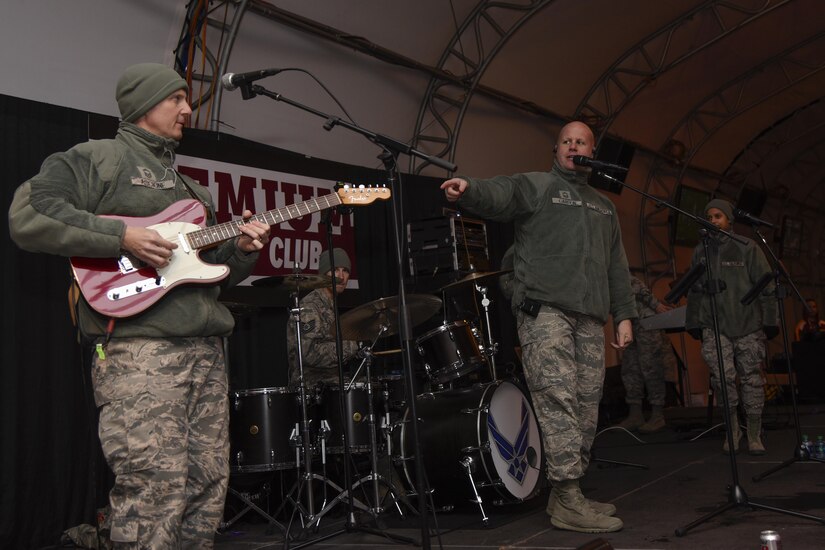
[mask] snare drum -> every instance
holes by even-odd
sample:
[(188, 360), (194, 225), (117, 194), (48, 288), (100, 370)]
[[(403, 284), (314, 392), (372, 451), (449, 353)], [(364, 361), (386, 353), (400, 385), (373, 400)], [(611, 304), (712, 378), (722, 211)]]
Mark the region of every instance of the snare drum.
[(430, 379), (437, 384), (444, 384), (477, 370), (483, 366), (485, 362), (475, 335), (468, 323), (462, 320), (442, 325), (426, 333), (416, 340), (416, 347), (423, 360), (425, 369)]
[[(424, 466), (433, 494), (434, 501), (439, 506), (454, 506), (461, 501), (476, 500), (468, 471), (472, 473), (473, 483), (480, 496), (490, 495), (494, 503), (519, 502), (532, 498), (539, 491), (542, 454), (539, 427), (527, 398), (519, 387), (509, 382), (501, 381), (465, 389), (423, 394), (416, 397), (416, 410), (419, 421), (418, 431), (424, 459)], [(395, 446), (406, 482), (414, 489), (415, 471), (414, 444), (411, 433), (409, 408), (404, 416)]]
[(298, 420), (298, 393), (281, 386), (237, 391), (230, 394), (230, 467), (232, 472), (260, 472), (287, 469), (295, 467), (294, 450), (290, 443), (290, 436)]

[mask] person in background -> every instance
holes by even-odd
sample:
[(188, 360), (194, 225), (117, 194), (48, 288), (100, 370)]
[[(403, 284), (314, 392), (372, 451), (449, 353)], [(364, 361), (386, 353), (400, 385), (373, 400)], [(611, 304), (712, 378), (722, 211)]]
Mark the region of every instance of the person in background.
[(616, 329), (615, 349), (625, 349), (632, 341), (631, 320), (636, 314), (617, 212), (612, 202), (587, 184), (590, 169), (573, 164), (574, 155), (593, 156), (594, 136), (587, 124), (572, 121), (561, 129), (554, 150), (554, 162), (550, 171), (501, 176), (489, 179), (451, 178), (440, 185), (448, 200), (481, 217), (514, 224), (512, 306), (516, 316), (524, 371), (542, 433), (548, 477), (553, 486), (546, 510), (556, 528), (585, 532), (613, 532), (624, 527), (614, 505), (585, 499), (578, 484), (588, 466), (598, 418), (598, 409), (605, 375), (603, 326), (612, 314)]
[[(623, 351), (621, 361), (621, 374), (626, 393), (626, 401), (629, 407), (629, 416), (618, 426), (631, 430), (637, 429), (642, 433), (653, 433), (661, 430), (666, 426), (663, 411), (666, 393), (665, 373), (676, 368), (676, 362), (669, 340), (663, 330), (645, 330), (640, 325), (640, 319), (672, 309), (657, 299), (646, 285), (637, 277), (631, 275), (631, 282), (639, 318), (633, 320), (634, 342)], [(647, 390), (647, 398), (652, 408), (650, 417), (646, 422), (642, 410), (642, 400)]]
[(808, 341), (819, 340), (825, 332), (825, 320), (819, 319), (817, 300), (808, 297), (805, 301), (808, 307), (803, 309), (803, 319), (798, 322), (795, 329), (795, 341)]
[[(778, 335), (777, 306), (770, 287), (748, 306), (741, 303), (742, 297), (771, 269), (761, 249), (749, 238), (744, 244), (718, 233), (707, 235), (712, 276), (725, 284), (716, 296), (722, 358), (718, 357), (709, 296), (702, 285), (695, 285), (687, 294), (686, 330), (693, 337), (702, 342), (702, 356), (709, 367), (714, 393), (720, 397), (719, 359), (724, 363), (724, 373), (735, 453), (739, 448), (740, 431), (737, 410), (741, 398), (747, 421), (748, 453), (759, 456), (766, 452), (761, 437), (761, 421), (765, 398), (764, 381), (761, 370), (765, 359), (765, 338), (770, 339)], [(723, 230), (730, 231), (734, 220), (732, 204), (722, 199), (712, 199), (703, 210), (710, 223)], [(705, 261), (704, 246), (701, 242), (694, 251), (690, 267)], [(730, 452), (727, 437), (722, 447), (724, 452)], [(739, 381), (738, 391), (736, 381), (738, 375)]]
[[(99, 435), (104, 455), (116, 478), (110, 493), (110, 537), (114, 548), (212, 548), (214, 535), (222, 517), (229, 476), (228, 385), (223, 341), (234, 329), (233, 315), (217, 299), (222, 287), (233, 285), (248, 277), (269, 237), (270, 227), (255, 220), (238, 224), (239, 235), (201, 254), (207, 262), (229, 265), (230, 274), (220, 285), (210, 284), (176, 286), (142, 313), (116, 320), (97, 313), (84, 297), (77, 304), (78, 325), (84, 344), (93, 350), (92, 378), (95, 402), (99, 408)], [(122, 120), (114, 139), (89, 141), (46, 158), (39, 173), (18, 188), (9, 211), (10, 236), (24, 250), (73, 257), (111, 258), (114, 266), (123, 254), (156, 269), (178, 260), (179, 244), (165, 239), (156, 230), (104, 215), (150, 217), (181, 200), (195, 198), (206, 207), (211, 224), (215, 217), (210, 191), (174, 169), (174, 153), (192, 111), (187, 100), (188, 83), (170, 68), (153, 62), (129, 66), (116, 83), (116, 97)], [(251, 218), (253, 212), (243, 211), (243, 218)]]
[[(333, 290), (340, 295), (346, 288), (350, 276), (351, 262), (345, 250), (335, 247), (332, 252), (336, 268), (334, 284), (314, 290), (300, 300), (301, 316), (301, 345), (303, 353), (302, 362), (305, 387), (309, 390), (321, 383), (337, 386), (339, 382), (335, 324), (335, 313), (333, 309)], [(287, 325), (287, 345), (289, 365), (289, 381), (291, 386), (297, 387), (300, 375), (297, 353), (297, 341), (294, 321), (290, 320)], [(331, 269), (332, 261), (329, 251), (323, 251), (320, 256), (318, 271), (320, 275), (333, 276)], [(345, 363), (354, 357), (358, 349), (358, 342), (343, 340), (343, 359)]]

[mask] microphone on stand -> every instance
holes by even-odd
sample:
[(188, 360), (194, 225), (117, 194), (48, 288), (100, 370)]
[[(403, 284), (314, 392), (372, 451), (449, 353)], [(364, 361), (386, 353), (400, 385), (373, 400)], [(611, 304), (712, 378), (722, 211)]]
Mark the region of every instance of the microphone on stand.
[(624, 172), (628, 171), (628, 168), (620, 165), (599, 161), (587, 156), (579, 155), (572, 156), (573, 163), (579, 166), (583, 166), (590, 167), (596, 170), (613, 171), (619, 171)]
[(774, 228), (774, 224), (770, 223), (759, 218), (751, 214), (746, 211), (739, 208), (734, 208), (733, 213), (737, 221), (745, 222), (753, 226), (765, 226), (770, 228)]
[(232, 91), (243, 85), (277, 74), (283, 71), (285, 69), (273, 68), (266, 69), (235, 74), (236, 73), (226, 73), (221, 78), (221, 82), (224, 88), (228, 91)]

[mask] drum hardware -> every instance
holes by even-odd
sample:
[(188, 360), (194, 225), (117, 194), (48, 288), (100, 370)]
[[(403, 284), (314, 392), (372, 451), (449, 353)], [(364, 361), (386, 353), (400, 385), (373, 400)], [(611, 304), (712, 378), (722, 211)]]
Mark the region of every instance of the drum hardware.
[(376, 516), (383, 511), (382, 503), (379, 492), (379, 486), (383, 484), (387, 488), (387, 492), (401, 517), (406, 517), (398, 503), (398, 496), (394, 487), (378, 471), (378, 443), (376, 429), (376, 418), (372, 387), (371, 365), (373, 356), (371, 350), (378, 340), (390, 331), (390, 326), (382, 324), (378, 327), (371, 344), (361, 349), (362, 360), (346, 390), (351, 391), (362, 368), (364, 369), (367, 394), (367, 423), (369, 431), (370, 461), (371, 472), (354, 483), (352, 489), (354, 490), (367, 482), (371, 485), (374, 507), (369, 511)]
[(474, 459), (470, 456), (465, 456), (460, 460), (460, 464), (464, 469), (467, 476), (475, 498), (470, 500), (478, 505), (482, 518), (482, 522), (485, 526), (489, 524), (489, 519), (484, 510), (482, 498), (478, 492), (476, 483), (472, 475), (476, 468)]
[[(488, 364), (490, 371), (491, 380), (496, 380), (495, 355), (497, 351), (498, 345), (493, 339), (490, 318), (490, 305), (493, 301), (488, 298), (488, 287), (475, 284), (475, 290), (482, 295), (481, 303), (484, 310), (487, 334), (486, 335)], [(498, 272), (500, 274), (506, 272)]]
[[(272, 529), (276, 527), (282, 532), (285, 532), (285, 527), (280, 523), (271, 515), (255, 504), (252, 499), (254, 497), (247, 492), (241, 492), (229, 486), (227, 494), (235, 496), (245, 504), (245, 508), (238, 513), (226, 522), (221, 522), (219, 526), (219, 530), (225, 530), (236, 522), (249, 511), (253, 510), (267, 520), (269, 524), (266, 533), (268, 535), (272, 534)], [(260, 489), (266, 495), (270, 494), (271, 489), (268, 483), (264, 483)]]
[[(320, 522), (320, 516), (316, 514), (316, 506), (313, 488), (313, 481), (322, 481), (323, 493), (323, 503), (327, 502), (327, 486), (331, 487), (335, 490), (341, 492), (341, 488), (326, 477), (325, 444), (325, 436), (328, 432), (329, 427), (322, 424), (320, 435), (323, 475), (315, 474), (312, 469), (312, 458), (313, 454), (308, 407), (307, 390), (304, 377), (301, 320), (301, 309), (299, 299), (299, 290), (331, 286), (332, 277), (315, 276), (295, 273), (283, 279), (291, 290), (290, 296), (292, 303), (290, 314), (295, 325), (296, 353), (298, 368), (298, 401), (300, 405), (300, 420), (295, 424), (294, 437), (296, 457), (295, 463), (298, 473), (297, 480), (288, 493), (284, 502), (292, 504), (294, 508), (286, 532), (285, 539), (290, 540), (289, 532), (296, 512), (300, 514), (302, 525), (306, 519), (309, 525), (316, 521)], [(306, 507), (303, 503), (302, 495), (306, 495)]]

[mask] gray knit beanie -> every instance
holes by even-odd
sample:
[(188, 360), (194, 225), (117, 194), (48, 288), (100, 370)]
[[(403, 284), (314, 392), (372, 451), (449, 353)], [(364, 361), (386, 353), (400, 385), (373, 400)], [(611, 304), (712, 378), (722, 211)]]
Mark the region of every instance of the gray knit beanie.
[(722, 199), (713, 199), (706, 205), (703, 212), (706, 216), (708, 211), (712, 208), (716, 208), (723, 212), (728, 218), (729, 222), (733, 223), (735, 219), (733, 212), (733, 208), (731, 204), (727, 201)]
[(176, 71), (164, 65), (155, 63), (143, 63), (129, 66), (119, 79), (116, 88), (116, 97), (122, 120), (126, 122), (134, 122), (156, 105), (177, 90), (184, 89), (188, 91), (188, 86), (186, 82)]
[[(334, 262), (337, 267), (342, 267), (351, 272), (351, 263), (346, 251), (341, 248), (334, 248), (333, 250)], [(321, 253), (319, 261), (318, 274), (324, 275), (331, 270), (331, 263), (329, 251), (328, 250)]]

